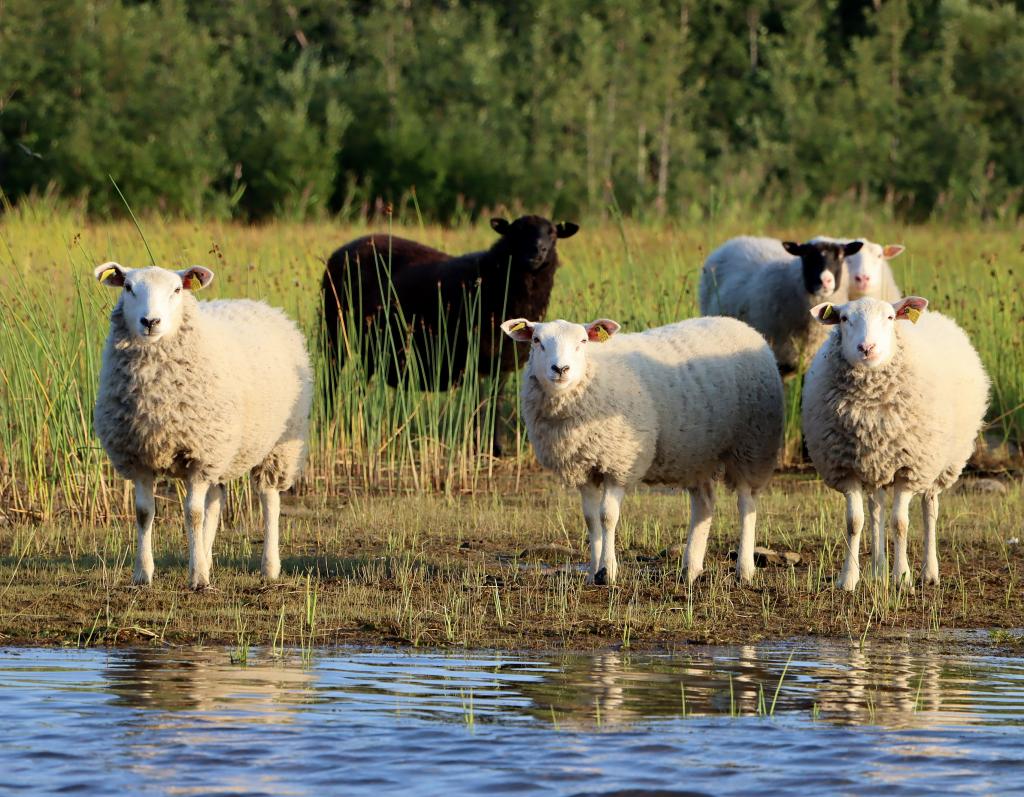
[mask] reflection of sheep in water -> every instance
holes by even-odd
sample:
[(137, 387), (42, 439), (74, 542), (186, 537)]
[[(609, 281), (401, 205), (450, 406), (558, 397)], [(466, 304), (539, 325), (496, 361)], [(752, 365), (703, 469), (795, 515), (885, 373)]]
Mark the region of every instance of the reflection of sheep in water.
[(134, 578), (136, 584), (151, 584), (154, 568), (150, 533), (155, 515), (154, 484), (161, 475), (181, 479), (186, 483), (185, 520), (189, 538), (191, 586), (200, 588), (209, 584), (213, 548), (223, 496), (222, 483), (250, 472), (259, 489), (264, 519), (263, 575), (271, 580), (279, 576), (278, 534), (280, 491), (290, 488), (305, 459), (312, 386), (311, 369), (303, 335), (284, 313), (261, 302), (242, 300), (197, 302), (191, 292), (209, 284), (214, 272), (198, 266), (176, 272), (159, 268), (125, 269), (114, 262), (97, 267), (95, 274), (100, 283), (123, 290), (111, 315), (94, 416), (95, 430), (119, 475), (134, 481), (138, 542)]
[(251, 712), (286, 722), (309, 701), (316, 682), (316, 676), (306, 668), (276, 661), (270, 664), (250, 660), (245, 667), (228, 664), (222, 650), (190, 650), (187, 659), (178, 658), (174, 652), (139, 649), (129, 649), (111, 654), (105, 672), (106, 682), (120, 704), (128, 707), (159, 712), (204, 712), (207, 721), (230, 722), (232, 717), (247, 724), (252, 722)]
[(615, 335), (620, 325), (605, 318), (583, 326), (560, 320), (540, 324), (523, 318), (506, 321), (501, 328), (515, 340), (532, 344), (521, 393), (523, 418), (538, 461), (580, 491), (591, 547), (590, 578), (596, 583), (614, 583), (616, 577), (615, 532), (625, 491), (640, 482), (678, 484), (690, 490), (691, 516), (685, 558), (687, 577), (692, 582), (702, 571), (713, 510), (715, 478), (722, 476), (736, 491), (742, 521), (736, 575), (746, 582), (754, 575), (755, 495), (771, 478), (781, 444), (783, 427), (783, 390), (775, 361), (763, 338), (745, 324), (730, 318), (695, 318), (635, 334)]

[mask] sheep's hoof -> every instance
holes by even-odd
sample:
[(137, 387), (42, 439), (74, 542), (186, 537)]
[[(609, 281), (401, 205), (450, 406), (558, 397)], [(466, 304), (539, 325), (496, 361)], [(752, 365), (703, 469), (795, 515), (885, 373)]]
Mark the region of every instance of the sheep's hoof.
[(606, 567), (602, 567), (594, 574), (593, 581), (594, 585), (601, 586), (608, 586), (608, 576)]
[(193, 591), (199, 594), (211, 593), (210, 594), (219, 592), (219, 590), (208, 582), (204, 583), (197, 583), (192, 586)]
[(139, 587), (147, 587), (152, 585), (152, 574), (144, 571), (134, 571), (132, 579), (132, 585)]

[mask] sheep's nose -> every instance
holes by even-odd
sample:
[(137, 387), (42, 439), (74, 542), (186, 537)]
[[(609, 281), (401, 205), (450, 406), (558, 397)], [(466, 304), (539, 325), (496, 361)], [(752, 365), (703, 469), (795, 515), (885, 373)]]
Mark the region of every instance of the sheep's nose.
[(158, 326), (161, 320), (160, 318), (153, 318), (143, 317), (139, 320), (143, 327), (150, 331), (151, 331)]
[(865, 354), (870, 354), (876, 348), (876, 344), (872, 343), (863, 342), (857, 345), (858, 350)]
[(860, 285), (867, 286), (870, 282), (870, 277), (866, 275), (855, 275), (855, 281)]
[(552, 365), (551, 370), (558, 376), (564, 376), (568, 371), (570, 367), (569, 365), (562, 366)]

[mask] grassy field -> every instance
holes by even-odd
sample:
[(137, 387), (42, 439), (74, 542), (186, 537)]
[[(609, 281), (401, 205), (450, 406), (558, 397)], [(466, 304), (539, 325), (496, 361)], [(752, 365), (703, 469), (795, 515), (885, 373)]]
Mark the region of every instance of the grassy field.
[[(292, 499), (283, 534), (284, 583), (265, 589), (254, 572), (260, 544), (249, 487), (241, 482), (231, 488), (225, 528), (215, 550), (217, 594), (185, 593), (184, 540), (175, 486), (158, 505), (158, 583), (151, 592), (130, 589), (131, 491), (111, 471), (90, 427), (106, 318), (117, 294), (92, 282), (91, 267), (110, 258), (130, 266), (207, 264), (218, 276), (204, 296), (262, 297), (296, 315), (316, 349), (319, 284), (326, 254), (367, 227), (319, 223), (251, 227), (143, 218), (140, 224), (88, 222), (62, 209), (37, 203), (0, 216), (0, 632), (15, 641), (108, 642), (154, 636), (165, 639), (304, 643), (351, 639), (429, 644), (512, 645), (662, 644), (667, 639), (801, 633), (856, 634), (879, 628), (1019, 625), (1021, 615), (1020, 548), (1005, 541), (1021, 534), (1019, 486), (1007, 496), (963, 495), (947, 501), (939, 521), (944, 587), (911, 597), (869, 587), (850, 598), (827, 587), (840, 559), (841, 499), (812, 482), (787, 478), (769, 495), (759, 541), (800, 551), (810, 567), (767, 572), (751, 590), (729, 586), (723, 564), (691, 593), (675, 586), (675, 561), (657, 554), (682, 540), (687, 500), (651, 492), (627, 501), (621, 547), (643, 556), (614, 591), (585, 588), (579, 575), (551, 572), (551, 566), (582, 561), (582, 525), (575, 498), (538, 473), (521, 430), (511, 420), (520, 455), (495, 461), (485, 440), (492, 405), (487, 384), (474, 381), (443, 395), (389, 389), (347, 367), (336, 416), (315, 407), (309, 470)], [(1024, 328), (1023, 255), (1015, 231), (876, 226), (848, 219), (847, 224), (762, 231), (787, 237), (856, 233), (909, 247), (894, 266), (901, 285), (959, 320), (971, 334), (994, 381), (990, 433), (1017, 444), (1024, 440)], [(559, 245), (563, 261), (549, 315), (576, 320), (611, 316), (632, 330), (694, 315), (699, 266), (710, 248), (745, 228), (737, 221), (674, 228), (583, 224), (580, 234)], [(495, 235), (485, 226), (457, 229), (395, 224), (393, 231), (454, 252), (486, 247)], [(711, 555), (721, 562), (734, 536), (729, 511), (715, 525)], [(799, 449), (795, 382), (790, 385), (787, 450), (792, 457)]]

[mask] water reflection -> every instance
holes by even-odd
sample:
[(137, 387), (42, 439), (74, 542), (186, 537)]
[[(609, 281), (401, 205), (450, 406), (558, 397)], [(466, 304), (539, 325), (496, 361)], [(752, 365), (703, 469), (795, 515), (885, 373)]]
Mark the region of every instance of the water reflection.
[(1020, 722), (1024, 708), (1024, 665), (1019, 661), (985, 661), (943, 654), (938, 644), (905, 643), (872, 647), (840, 642), (782, 646), (739, 646), (664, 657), (638, 656), (608, 652), (589, 657), (564, 657), (550, 678), (524, 686), (523, 693), (531, 699), (531, 714), (541, 721), (557, 718), (583, 726), (626, 724), (658, 717), (716, 715), (742, 716), (802, 712), (815, 719), (839, 723), (879, 725), (889, 727), (924, 727), (931, 723)]
[(1024, 660), (981, 655), (963, 646), (918, 642), (878, 645), (801, 641), (722, 648), (688, 648), (674, 655), (642, 656), (610, 650), (593, 655), (445, 655), (357, 650), (321, 651), (306, 663), (298, 656), (256, 655), (247, 666), (231, 665), (228, 652), (220, 649), (76, 651), (0, 649), (0, 709), (8, 742), (0, 746), (0, 768), (11, 790), (150, 793), (349, 794), (539, 791), (568, 794), (629, 790), (638, 795), (682, 784), (693, 793), (784, 793), (796, 791), (918, 793), (926, 788), (982, 794), (1024, 788), (1019, 752), (1024, 736)]

